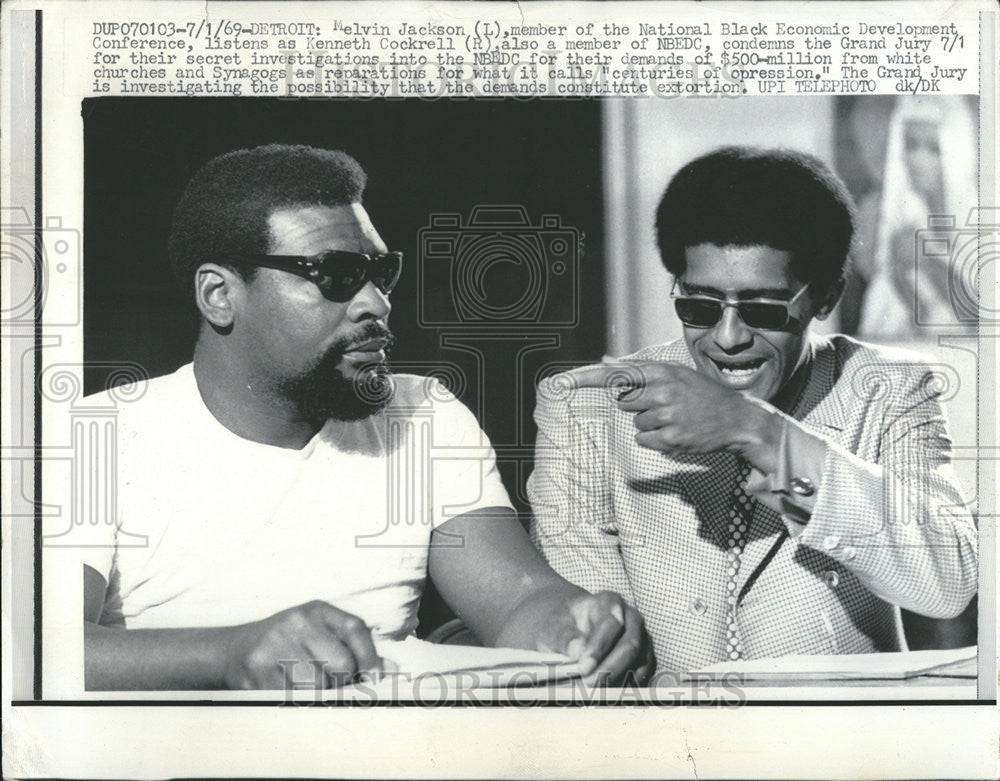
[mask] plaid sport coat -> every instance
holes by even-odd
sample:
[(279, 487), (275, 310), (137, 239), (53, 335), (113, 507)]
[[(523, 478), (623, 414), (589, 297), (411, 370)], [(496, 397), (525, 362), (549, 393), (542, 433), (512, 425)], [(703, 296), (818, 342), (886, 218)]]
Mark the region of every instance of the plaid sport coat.
[[(932, 617), (951, 617), (962, 611), (977, 589), (977, 530), (954, 476), (946, 421), (940, 402), (942, 379), (915, 353), (873, 347), (842, 336), (811, 338), (811, 370), (792, 417), (828, 443), (810, 520), (802, 527), (756, 501), (737, 579), (737, 632), (747, 658), (901, 650), (905, 648), (898, 606)], [(585, 589), (617, 591), (644, 615), (661, 671), (691, 669), (726, 659), (727, 520), (737, 473), (736, 457), (726, 453), (673, 456), (640, 447), (634, 441), (633, 413), (620, 411), (608, 389), (558, 390), (544, 380), (538, 392), (536, 462), (527, 487), (533, 510), (531, 537), (557, 572)], [(695, 367), (683, 340), (644, 349), (623, 360), (661, 360)]]

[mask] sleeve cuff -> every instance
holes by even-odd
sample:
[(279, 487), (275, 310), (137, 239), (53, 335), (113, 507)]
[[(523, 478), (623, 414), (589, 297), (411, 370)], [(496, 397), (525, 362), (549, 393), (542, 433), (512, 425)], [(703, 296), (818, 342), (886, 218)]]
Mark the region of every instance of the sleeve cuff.
[(815, 507), (822, 484), (825, 465), (829, 449), (826, 440), (808, 431), (786, 417), (784, 421), (775, 471), (766, 475), (757, 470), (752, 471), (747, 484), (747, 491), (764, 504), (780, 514), (788, 527), (791, 536), (798, 536), (808, 522)]

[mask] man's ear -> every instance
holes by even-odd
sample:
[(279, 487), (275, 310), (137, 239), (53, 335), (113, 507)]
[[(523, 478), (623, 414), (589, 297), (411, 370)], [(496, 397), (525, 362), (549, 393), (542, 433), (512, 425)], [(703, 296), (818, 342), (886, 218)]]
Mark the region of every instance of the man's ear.
[(195, 272), (194, 284), (196, 305), (206, 321), (219, 328), (228, 328), (232, 326), (234, 317), (233, 298), (244, 281), (232, 269), (215, 263), (203, 263)]
[(845, 285), (845, 280), (839, 280), (831, 285), (824, 300), (819, 306), (814, 317), (816, 320), (823, 320), (827, 318), (835, 307), (843, 293)]

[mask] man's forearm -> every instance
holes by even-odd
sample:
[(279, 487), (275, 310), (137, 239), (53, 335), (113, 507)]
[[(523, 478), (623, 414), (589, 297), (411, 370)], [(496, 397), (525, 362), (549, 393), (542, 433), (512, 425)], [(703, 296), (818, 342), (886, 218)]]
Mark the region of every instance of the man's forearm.
[(519, 647), (562, 653), (577, 661), (580, 675), (591, 684), (610, 685), (623, 680), (622, 676), (632, 671), (637, 682), (644, 682), (652, 671), (654, 662), (641, 616), (617, 594), (610, 592), (590, 593), (566, 581), (546, 586), (522, 600), (508, 616), (495, 642), (496, 646)]
[(93, 690), (228, 689), (225, 681), (226, 649), (234, 627), (214, 628), (144, 629), (116, 629), (85, 621), (85, 689)]
[(554, 609), (577, 597), (588, 594), (586, 591), (566, 581), (552, 583), (522, 599), (509, 614), (494, 643), (498, 647), (523, 648), (535, 649), (537, 645), (537, 638), (544, 635), (543, 629), (550, 620)]
[(940, 472), (925, 466), (919, 473), (900, 474), (893, 470), (903, 468), (899, 461), (888, 464), (870, 464), (842, 448), (831, 446), (823, 491), (819, 492), (810, 523), (804, 527), (799, 543), (822, 552), (853, 571), (867, 588), (886, 601), (931, 618), (951, 618), (962, 612), (977, 589), (978, 565), (976, 528), (949, 468)]

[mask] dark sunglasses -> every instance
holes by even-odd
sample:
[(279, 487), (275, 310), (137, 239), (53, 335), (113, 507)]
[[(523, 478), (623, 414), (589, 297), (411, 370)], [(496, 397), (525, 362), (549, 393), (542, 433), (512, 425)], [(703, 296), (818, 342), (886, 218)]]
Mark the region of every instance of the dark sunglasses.
[[(808, 289), (808, 284), (797, 292), (790, 300), (758, 299), (731, 301), (700, 295), (678, 295), (673, 290), (671, 294), (678, 317), (687, 326), (697, 328), (711, 328), (718, 324), (722, 318), (725, 308), (731, 307), (736, 308), (740, 318), (747, 327), (763, 330), (781, 330), (786, 328), (792, 319), (790, 312), (791, 305)], [(674, 290), (677, 284), (675, 280)]]
[(315, 283), (326, 298), (336, 302), (345, 302), (351, 300), (370, 280), (382, 294), (389, 295), (400, 278), (403, 252), (390, 252), (371, 255), (337, 250), (327, 250), (312, 256), (270, 255), (243, 255), (227, 261), (271, 268), (299, 275)]

